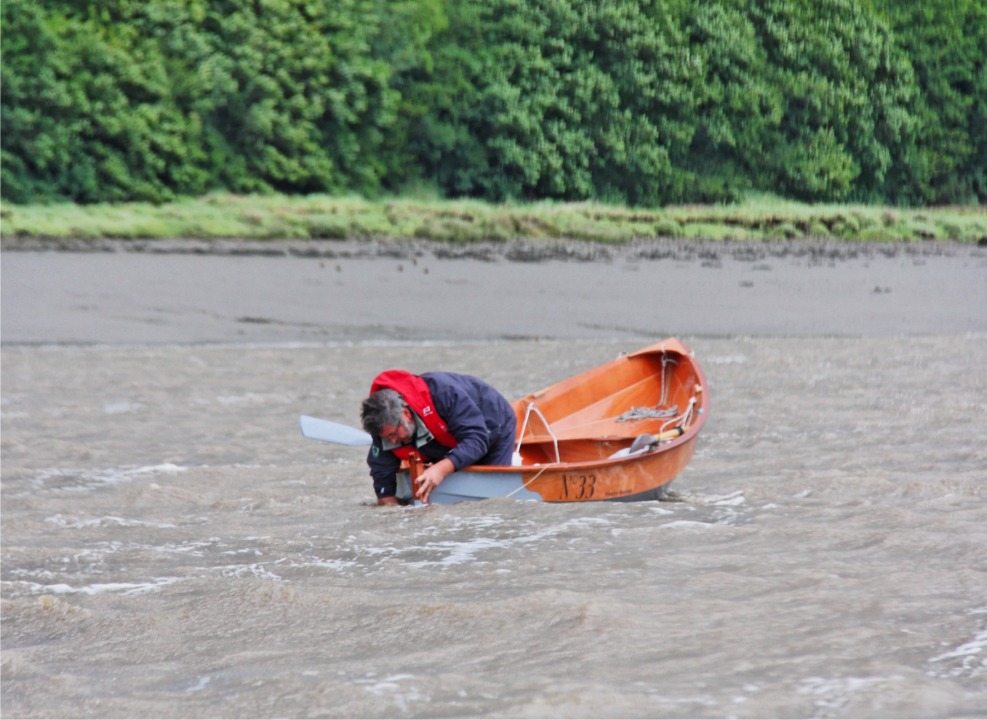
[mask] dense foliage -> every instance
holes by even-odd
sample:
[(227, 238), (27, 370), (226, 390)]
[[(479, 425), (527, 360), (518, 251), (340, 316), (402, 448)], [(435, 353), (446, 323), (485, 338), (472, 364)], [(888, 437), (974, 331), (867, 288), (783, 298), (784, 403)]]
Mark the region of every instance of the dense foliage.
[(982, 0), (881, 0), (881, 5), (899, 45), (907, 55), (914, 72), (917, 91), (908, 109), (916, 129), (913, 142), (902, 148), (902, 158), (890, 180), (907, 192), (907, 199), (916, 203), (942, 203), (987, 200), (987, 4)]
[(809, 201), (857, 201), (924, 204), (987, 201), (987, 6), (980, 0), (754, 0), (600, 2), (596, 0), (116, 0), (6, 0), (2, 5), (2, 195), (14, 203), (67, 199), (83, 203), (128, 200), (159, 202), (221, 189), (239, 193), (357, 193), (369, 196), (424, 187), (442, 196), (487, 199), (593, 199), (642, 205), (731, 199), (751, 189)]

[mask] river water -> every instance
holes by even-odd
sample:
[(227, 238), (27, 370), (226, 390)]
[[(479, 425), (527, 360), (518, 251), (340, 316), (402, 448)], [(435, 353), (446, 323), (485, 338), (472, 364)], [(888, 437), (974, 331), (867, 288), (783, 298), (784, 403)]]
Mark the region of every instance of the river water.
[(507, 500), (418, 508), (376, 508), (362, 450), (305, 440), (296, 427), (302, 413), (356, 425), (358, 405), (373, 375), (382, 368), (452, 369), (482, 376), (513, 398), (660, 338), (639, 337), (421, 342), (366, 337), (354, 342), (4, 344), (2, 364), (2, 714), (10, 717), (987, 717), (987, 334), (965, 333), (798, 337), (681, 335), (705, 368), (713, 407), (691, 464), (673, 484), (676, 502), (552, 504)]

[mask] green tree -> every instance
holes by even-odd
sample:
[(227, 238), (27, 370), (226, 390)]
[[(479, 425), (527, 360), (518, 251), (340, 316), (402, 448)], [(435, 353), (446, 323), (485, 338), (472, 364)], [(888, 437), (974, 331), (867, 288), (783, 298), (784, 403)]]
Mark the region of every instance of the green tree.
[(555, 0), (455, 0), (448, 5), (449, 29), (435, 38), (435, 70), (417, 91), (430, 111), (410, 140), (427, 174), (449, 195), (477, 195), (491, 200), (546, 198), (573, 200), (595, 197), (639, 203), (659, 202), (673, 193), (674, 181), (669, 148), (678, 145), (691, 129), (679, 118), (692, 102), (687, 55), (661, 3), (607, 3)]
[(391, 171), (385, 152), (385, 140), (396, 123), (399, 92), (390, 86), (391, 73), (387, 61), (373, 57), (373, 45), (389, 19), (387, 4), (369, 0), (299, 1), (293, 0), (180, 0), (29, 3), (25, 0), (4, 2), (2, 137), (4, 197), (18, 201), (62, 197), (84, 202), (136, 199), (158, 201), (215, 188), (244, 192), (378, 191), (384, 175)]
[(78, 201), (161, 200), (213, 190), (286, 193), (399, 191), (410, 183), (433, 183), (443, 195), (502, 199), (592, 199), (639, 204), (730, 199), (749, 187), (811, 201), (977, 202), (987, 199), (987, 6), (980, 0), (720, 0), (710, 3), (667, 0), (269, 0), (53, 0), (43, 3), (8, 0), (0, 6), (3, 31), (0, 101), (0, 191), (17, 203), (61, 197)]
[(906, 52), (914, 69), (920, 91), (913, 107), (918, 119), (915, 145), (908, 149), (889, 181), (887, 194), (893, 197), (900, 194), (904, 200), (925, 203), (962, 203), (987, 201), (987, 5), (981, 0), (880, 0), (878, 4), (894, 29), (897, 42)]
[(916, 89), (907, 59), (896, 49), (890, 29), (872, 12), (850, 0), (746, 0), (746, 11), (765, 50), (768, 80), (782, 92), (780, 117), (763, 138), (763, 154), (753, 160), (761, 169), (760, 183), (766, 182), (776, 191), (805, 200), (841, 200), (853, 197), (866, 199), (882, 186), (896, 156), (909, 145), (914, 124), (907, 108)]
[(200, 191), (205, 174), (196, 128), (175, 104), (164, 63), (153, 47), (137, 43), (139, 23), (133, 23), (131, 3), (51, 3), (49, 11), (24, 0), (12, 0), (3, 3), (2, 124), (4, 196), (16, 201), (27, 201), (39, 197), (62, 197), (82, 202), (134, 199), (156, 201), (171, 199), (178, 192)]
[(393, 123), (396, 95), (388, 86), (389, 71), (385, 63), (369, 57), (369, 39), (381, 21), (376, 3), (355, 0), (301, 3), (290, 0), (243, 1), (223, 0), (199, 5), (189, 24), (176, 22), (172, 7), (154, 3), (147, 5), (183, 80), (185, 107), (201, 121), (215, 183), (236, 192), (376, 191), (385, 168), (379, 154), (384, 134)]
[(399, 192), (410, 185), (417, 185), (429, 180), (424, 175), (413, 138), (419, 132), (431, 109), (432, 95), (423, 91), (434, 68), (433, 37), (449, 27), (444, 0), (392, 0), (386, 3), (387, 22), (382, 22), (370, 40), (370, 53), (373, 58), (385, 62), (390, 72), (389, 86), (398, 98), (393, 126), (383, 136), (380, 152), (385, 168), (381, 179), (385, 190)]
[(698, 65), (702, 80), (696, 112), (696, 130), (678, 164), (695, 179), (689, 196), (694, 199), (706, 200), (724, 197), (735, 198), (741, 191), (754, 187), (769, 189), (774, 181), (762, 167), (762, 159), (767, 156), (770, 133), (781, 124), (785, 107), (785, 92), (769, 73), (767, 53), (750, 18), (737, 3), (711, 3), (693, 5), (683, 21), (689, 44)]

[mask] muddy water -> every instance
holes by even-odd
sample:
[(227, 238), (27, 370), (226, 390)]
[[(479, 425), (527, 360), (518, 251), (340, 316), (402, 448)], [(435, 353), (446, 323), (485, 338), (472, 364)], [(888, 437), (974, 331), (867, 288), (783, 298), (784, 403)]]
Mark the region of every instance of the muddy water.
[(675, 483), (680, 502), (554, 505), (508, 500), (411, 509), (376, 509), (361, 450), (304, 441), (296, 427), (300, 413), (351, 423), (372, 374), (386, 366), (453, 369), (484, 376), (512, 398), (647, 343), (637, 338), (488, 342), (202, 345), (4, 346), (2, 363), (2, 714), (17, 717), (986, 717), (987, 700), (987, 338), (981, 332), (945, 336), (719, 338), (683, 335), (707, 371), (713, 409), (691, 464)]
[[(3, 717), (987, 717), (987, 311), (987, 260), (982, 249), (963, 247), (753, 247), (701, 244), (590, 256), (583, 263), (554, 258), (454, 257), (404, 248), (298, 249), (309, 256), (262, 257), (174, 254), (5, 252), (2, 259), (2, 700)], [(376, 509), (361, 451), (303, 440), (296, 426), (300, 413), (351, 423), (370, 377), (386, 366), (480, 374), (513, 398), (672, 333), (692, 345), (707, 373), (713, 409), (691, 464), (676, 482), (678, 503), (552, 505), (507, 501), (415, 509)]]

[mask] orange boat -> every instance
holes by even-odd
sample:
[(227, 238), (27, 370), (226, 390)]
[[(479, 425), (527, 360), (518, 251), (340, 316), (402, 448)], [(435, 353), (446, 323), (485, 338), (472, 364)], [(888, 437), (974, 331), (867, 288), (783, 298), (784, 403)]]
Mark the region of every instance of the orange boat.
[[(686, 346), (672, 337), (558, 383), (512, 403), (517, 417), (518, 443), (514, 466), (474, 466), (449, 475), (431, 494), (430, 502), (439, 504), (498, 497), (511, 497), (552, 502), (623, 501), (657, 500), (664, 498), (668, 484), (682, 471), (692, 457), (697, 437), (708, 413), (709, 401), (703, 372)], [(407, 472), (399, 473), (399, 497), (412, 498), (410, 478), (419, 476), (422, 467), (413, 461)]]
[[(680, 473), (692, 457), (696, 440), (708, 413), (709, 403), (704, 374), (689, 349), (676, 339), (670, 338), (582, 373), (513, 402), (517, 420), (517, 450), (513, 466), (472, 466), (450, 474), (429, 495), (433, 505), (501, 497), (557, 502), (661, 500), (665, 497), (667, 485)], [(301, 417), (302, 432), (306, 437), (351, 445), (369, 445), (371, 436), (358, 429), (311, 417)], [(411, 501), (415, 494), (411, 479), (421, 475), (422, 463), (412, 460), (398, 475), (398, 499)]]

